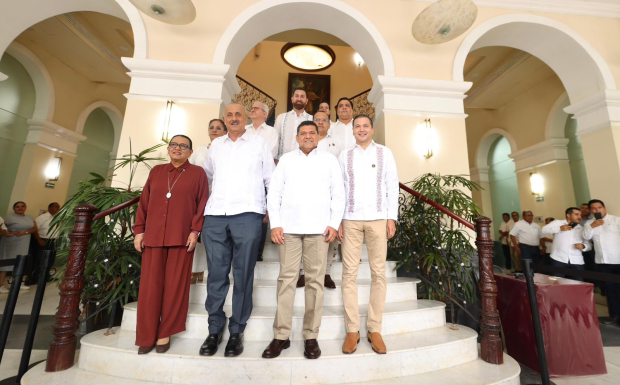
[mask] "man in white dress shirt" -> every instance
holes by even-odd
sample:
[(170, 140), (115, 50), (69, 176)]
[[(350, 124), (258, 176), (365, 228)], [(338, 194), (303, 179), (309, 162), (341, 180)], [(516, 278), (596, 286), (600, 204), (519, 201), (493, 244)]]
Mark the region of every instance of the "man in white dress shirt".
[[(542, 228), (543, 235), (553, 235), (553, 248), (550, 254), (550, 266), (569, 268), (580, 270), (585, 270), (584, 260), (582, 253), (592, 248), (591, 242), (584, 239), (583, 234), (584, 228), (580, 225), (581, 219), (581, 210), (575, 207), (570, 207), (565, 212), (566, 219), (552, 221)], [(570, 277), (576, 280), (583, 281), (583, 277)], [(565, 277), (565, 275), (560, 273), (553, 273), (558, 277)]]
[(279, 135), (280, 140), (278, 152), (275, 160), (279, 159), (282, 155), (298, 148), (298, 144), (296, 140), (296, 135), (297, 128), (301, 122), (308, 121), (312, 121), (312, 116), (305, 111), (305, 107), (308, 102), (306, 90), (303, 88), (295, 88), (291, 97), (293, 109), (286, 113), (280, 114), (276, 119), (274, 127)]
[(353, 104), (351, 100), (345, 96), (339, 99), (336, 107), (337, 113), (337, 121), (331, 125), (329, 132), (330, 136), (338, 139), (341, 143), (343, 151), (354, 147), (356, 144), (356, 139), (353, 133)]
[(523, 211), (522, 216), (523, 219), (515, 224), (513, 228), (510, 232), (511, 239), (516, 246), (515, 247), (516, 252), (520, 254), (523, 259), (528, 259), (532, 260), (533, 264), (538, 264), (540, 260), (541, 244), (542, 233), (539, 225), (533, 222), (533, 213), (530, 211)]
[(512, 269), (511, 264), (511, 255), (509, 243), (509, 233), (512, 228), (514, 224), (510, 218), (510, 215), (507, 213), (503, 213), (502, 216), (503, 221), (500, 225), (499, 231), (503, 254), (505, 259), (505, 269), (510, 270)]
[[(277, 157), (279, 141), (279, 135), (275, 128), (266, 124), (265, 121), (269, 112), (269, 107), (265, 104), (261, 102), (255, 101), (250, 112), (250, 118), (252, 119), (252, 123), (246, 126), (246, 132), (260, 136), (267, 142), (271, 149), (274, 159)], [(263, 261), (263, 254), (267, 231), (268, 229), (268, 221), (266, 217), (263, 223), (262, 228), (261, 240), (259, 245), (257, 261)]]
[[(541, 238), (541, 246), (542, 264), (551, 265), (550, 256), (553, 251), (553, 242), (554, 234), (543, 234), (543, 238)], [(556, 220), (552, 217), (546, 217), (545, 220), (545, 226)]]
[[(326, 113), (319, 111), (314, 115), (314, 121), (318, 128), (319, 133), (318, 138), (319, 142), (317, 148), (330, 153), (334, 155), (337, 159), (341, 150), (341, 146), (339, 141), (328, 134), (330, 124), (329, 117)], [(331, 289), (335, 289), (336, 285), (331, 276), (331, 267), (338, 248), (338, 240), (336, 239), (330, 244), (327, 259), (327, 267), (325, 277), (325, 282), (324, 286)], [(305, 287), (305, 277), (302, 259), (300, 270), (300, 275), (296, 287)]]
[[(521, 258), (521, 255), (517, 253), (516, 248), (518, 242), (518, 238), (516, 238), (517, 243), (516, 245), (513, 241), (509, 234), (508, 239), (511, 253), (512, 265), (515, 272), (523, 272), (523, 266)], [(511, 215), (512, 222), (509, 227), (509, 232), (513, 229), (515, 224), (520, 221), (520, 216), (518, 212), (514, 211), (510, 213)]]
[(223, 309), (230, 285), (229, 274), (232, 265), (234, 282), (232, 300), (232, 314), (228, 321), (230, 337), (225, 350), (225, 356), (237, 356), (243, 352), (243, 333), (253, 308), (252, 301), (254, 271), (261, 234), (262, 223), (266, 213), (266, 194), (275, 165), (271, 150), (264, 138), (247, 133), (245, 126), (247, 119), (245, 108), (236, 102), (226, 106), (224, 117), (229, 134), (214, 140), (209, 149), (204, 167), (209, 181), (212, 187), (205, 209), (205, 218), (202, 235), (206, 246), (208, 274), (207, 283), (207, 296), (205, 306), (208, 313), (209, 335), (199, 350), (201, 355), (211, 355), (216, 354), (227, 319)]
[(330, 117), (330, 112), (331, 114), (329, 103), (325, 101), (324, 101), (319, 104), (319, 109), (318, 111), (326, 113), (328, 116), (328, 120)]
[(344, 212), (345, 200), (342, 173), (337, 159), (329, 153), (317, 149), (319, 135), (317, 125), (312, 122), (302, 122), (298, 128), (297, 140), (300, 148), (283, 155), (273, 175), (268, 196), (268, 209), (270, 214), (272, 242), (279, 245), (280, 261), (280, 271), (277, 288), (277, 309), (273, 327), (274, 338), (263, 354), (263, 358), (275, 358), (291, 344), (289, 340), (292, 326), (293, 307), (300, 262), (303, 258), (306, 274), (305, 297), (305, 310), (303, 330), (304, 346), (304, 357), (311, 359), (319, 358), (321, 353), (317, 340), (322, 314), (324, 290), (324, 279), (327, 262), (326, 257), (330, 244), (335, 238)]
[[(594, 199), (588, 202), (590, 209), (594, 216), (594, 220), (589, 221), (585, 224), (584, 231), (584, 239), (593, 241), (595, 252), (595, 261), (600, 272), (619, 275), (620, 273), (620, 217), (607, 214), (605, 204), (600, 200)], [(610, 319), (606, 324), (610, 323), (620, 325), (620, 296), (618, 290), (618, 284), (611, 282), (604, 282), (601, 284), (605, 287)]]
[(374, 131), (372, 120), (366, 115), (358, 115), (353, 122), (356, 144), (352, 149), (342, 151), (339, 157), (345, 183), (346, 205), (342, 223), (339, 230), (339, 238), (342, 242), (343, 260), (343, 272), (342, 289), (345, 312), (345, 323), (347, 334), (342, 350), (346, 354), (355, 353), (360, 337), (360, 321), (358, 304), (357, 278), (364, 237), (367, 243), (371, 273), (371, 284), (367, 323), (367, 338), (371, 343), (371, 347), (376, 353), (385, 354), (387, 349), (381, 336), (383, 311), (386, 297), (386, 281), (385, 270), (388, 240), (395, 235), (398, 210), (399, 184), (395, 160), (391, 151), (386, 147), (375, 143), (372, 139)]

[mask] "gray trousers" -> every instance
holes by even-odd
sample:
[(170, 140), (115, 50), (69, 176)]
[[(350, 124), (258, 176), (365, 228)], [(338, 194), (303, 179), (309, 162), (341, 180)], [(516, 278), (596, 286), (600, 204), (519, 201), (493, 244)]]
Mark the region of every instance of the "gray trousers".
[(205, 307), (209, 315), (208, 321), (210, 334), (217, 334), (223, 331), (226, 321), (226, 315), (223, 308), (230, 286), (229, 274), (232, 266), (234, 283), (232, 301), (232, 314), (229, 320), (228, 330), (232, 333), (243, 333), (253, 308), (252, 297), (253, 290), (254, 272), (261, 235), (263, 214), (251, 212), (228, 216), (219, 216), (207, 215), (204, 222), (202, 236), (207, 250), (207, 296)]

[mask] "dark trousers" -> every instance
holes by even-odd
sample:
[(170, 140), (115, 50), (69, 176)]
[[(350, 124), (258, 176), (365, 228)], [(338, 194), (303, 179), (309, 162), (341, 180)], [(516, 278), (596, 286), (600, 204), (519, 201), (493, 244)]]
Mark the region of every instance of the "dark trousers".
[(266, 240), (266, 238), (268, 227), (268, 223), (262, 223), (262, 229), (261, 238), (258, 250), (258, 256), (262, 257)]
[(540, 260), (540, 248), (537, 246), (531, 246), (524, 244), (519, 243), (519, 247), (521, 250), (521, 254), (523, 259), (531, 259), (533, 264), (538, 264)]
[[(589, 271), (597, 271), (596, 269), (595, 258), (595, 253), (594, 248), (590, 250), (582, 253), (584, 260), (585, 265), (584, 265), (586, 270)], [(595, 280), (590, 278), (586, 278), (585, 281), (589, 283), (597, 284), (598, 282)]]
[[(556, 267), (564, 268), (568, 268), (578, 270), (586, 270), (585, 265), (574, 264), (566, 263), (560, 261), (554, 260), (552, 257), (550, 260), (550, 265)], [(583, 281), (583, 277), (573, 276), (566, 276), (565, 274), (557, 273), (553, 273), (554, 276), (562, 278), (569, 278), (574, 280)]]
[(505, 261), (505, 268), (510, 270), (511, 268), (511, 262), (510, 247), (507, 245), (502, 244), (502, 248), (503, 254)]
[(27, 263), (26, 270), (26, 274), (28, 278), (26, 282), (27, 285), (34, 285), (38, 283), (39, 276), (41, 272), (40, 266), (43, 253), (43, 251), (48, 250), (54, 250), (56, 241), (55, 239), (48, 239), (42, 238), (46, 242), (44, 246), (39, 245), (37, 240), (35, 237), (31, 237), (30, 247), (29, 252), (29, 257)]
[[(620, 320), (620, 297), (618, 289), (618, 284), (613, 282), (601, 282), (602, 286), (605, 288), (610, 318), (613, 320)], [(620, 264), (597, 264), (598, 268), (601, 273), (613, 274), (620, 275)]]
[(254, 213), (243, 213), (238, 215), (224, 216), (207, 215), (204, 222), (202, 235), (203, 241), (206, 246), (208, 275), (207, 280), (207, 296), (205, 307), (209, 315), (209, 334), (215, 334), (223, 332), (226, 321), (226, 315), (223, 308), (230, 286), (229, 274), (232, 266), (234, 282), (232, 300), (232, 314), (229, 320), (228, 330), (232, 333), (243, 333), (253, 308), (252, 297), (253, 292), (254, 272), (261, 235), (263, 214)]

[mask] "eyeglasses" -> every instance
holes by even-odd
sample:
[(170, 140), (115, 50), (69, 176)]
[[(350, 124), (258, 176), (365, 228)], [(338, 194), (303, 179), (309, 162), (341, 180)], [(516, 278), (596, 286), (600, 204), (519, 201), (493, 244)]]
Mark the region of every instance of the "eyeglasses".
[(168, 147), (172, 149), (179, 148), (184, 151), (190, 149), (190, 146), (189, 146), (185, 144), (179, 144), (175, 142), (171, 142)]
[(330, 120), (326, 119), (322, 119), (318, 118), (313, 120), (316, 122), (321, 122), (326, 123)]

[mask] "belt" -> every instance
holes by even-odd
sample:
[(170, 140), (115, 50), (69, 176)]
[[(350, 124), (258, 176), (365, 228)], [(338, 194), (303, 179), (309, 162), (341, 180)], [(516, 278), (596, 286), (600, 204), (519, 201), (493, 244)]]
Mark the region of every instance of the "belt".
[(521, 247), (526, 246), (531, 247), (535, 247), (539, 248), (541, 246), (537, 245), (530, 245), (522, 243), (519, 243), (520, 248)]

